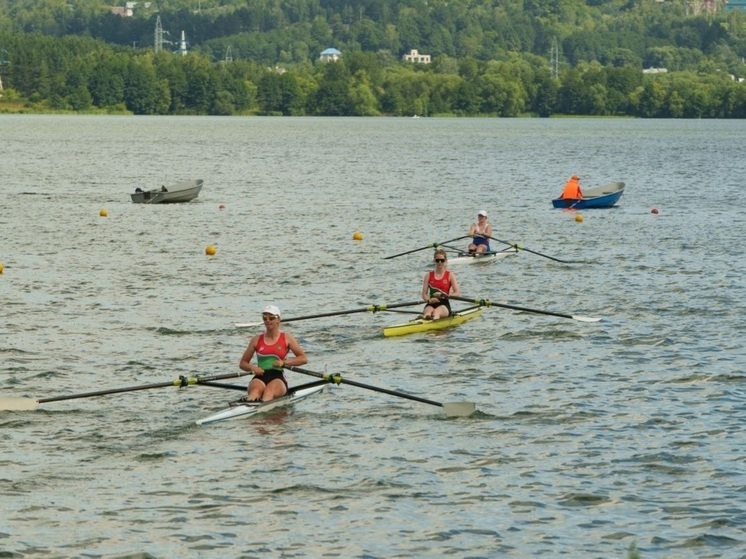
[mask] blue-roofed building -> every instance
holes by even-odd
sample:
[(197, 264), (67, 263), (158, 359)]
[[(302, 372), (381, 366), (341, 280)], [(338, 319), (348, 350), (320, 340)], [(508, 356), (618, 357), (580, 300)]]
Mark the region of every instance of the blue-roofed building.
[(321, 52), (320, 56), (320, 60), (324, 62), (333, 62), (339, 60), (342, 54), (340, 51), (335, 48), (328, 48)]
[(725, 6), (726, 10), (739, 10), (746, 11), (746, 0), (727, 0)]

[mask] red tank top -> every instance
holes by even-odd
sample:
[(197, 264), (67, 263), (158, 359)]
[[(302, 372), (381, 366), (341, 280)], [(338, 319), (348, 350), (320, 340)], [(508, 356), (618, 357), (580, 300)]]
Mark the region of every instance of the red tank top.
[(428, 285), (431, 297), (437, 292), (440, 292), (446, 295), (450, 295), (451, 283), (451, 273), (447, 269), (441, 279), (436, 279), (434, 270), (429, 272)]
[(270, 345), (265, 342), (264, 334), (261, 334), (257, 342), (256, 350), (258, 365), (261, 369), (268, 370), (272, 368), (272, 363), (277, 359), (284, 360), (289, 351), (285, 333), (281, 332), (276, 342)]

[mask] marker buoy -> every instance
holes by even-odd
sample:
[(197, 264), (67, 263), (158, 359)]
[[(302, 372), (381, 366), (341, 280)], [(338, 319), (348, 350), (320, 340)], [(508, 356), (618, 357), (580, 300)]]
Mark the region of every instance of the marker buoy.
[(225, 208), (225, 206), (226, 205), (223, 204), (219, 205), (219, 209), (222, 210), (226, 209)]
[(106, 209), (101, 209), (99, 213), (99, 216), (103, 217), (107, 217), (108, 215), (108, 213)]
[(2, 263), (0, 263), (0, 275), (2, 275), (4, 270), (4, 267)]
[(353, 239), (358, 241), (363, 240), (363, 236), (361, 232), (357, 231), (355, 232), (354, 232), (352, 237)]
[(577, 214), (575, 217), (575, 221), (579, 223), (583, 221), (583, 217), (582, 214)]
[(660, 211), (656, 208), (653, 208), (651, 211), (652, 214), (658, 214), (659, 212)]
[(205, 254), (210, 256), (214, 256), (216, 253), (216, 247), (213, 245), (208, 245), (205, 249)]

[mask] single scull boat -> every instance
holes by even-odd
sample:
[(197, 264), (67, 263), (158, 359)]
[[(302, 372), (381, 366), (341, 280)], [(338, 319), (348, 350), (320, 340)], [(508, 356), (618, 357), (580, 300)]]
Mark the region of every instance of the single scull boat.
[(449, 257), (448, 262), (449, 265), (466, 263), (484, 263), (500, 261), (508, 257), (517, 256), (518, 250), (511, 247), (504, 250), (481, 253), (476, 253), (460, 252), (453, 256)]
[(230, 407), (222, 411), (205, 418), (196, 421), (196, 424), (201, 425), (222, 421), (249, 417), (267, 412), (275, 409), (293, 404), (320, 392), (325, 388), (327, 381), (321, 381), (298, 386), (289, 390), (288, 394), (280, 398), (277, 398), (265, 403), (255, 404), (243, 404)]
[(481, 315), (482, 309), (480, 306), (471, 307), (455, 312), (447, 317), (438, 319), (428, 320), (420, 318), (403, 323), (390, 326), (383, 329), (384, 336), (389, 337), (405, 335), (413, 333), (417, 333), (433, 331), (447, 328), (461, 324), (466, 321)]

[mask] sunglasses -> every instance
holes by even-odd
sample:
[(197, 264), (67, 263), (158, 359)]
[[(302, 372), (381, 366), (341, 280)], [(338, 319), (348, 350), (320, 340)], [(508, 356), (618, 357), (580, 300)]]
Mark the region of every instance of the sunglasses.
[(278, 318), (274, 315), (270, 314), (263, 314), (262, 317), (267, 320), (272, 320)]
[(437, 258), (433, 260), (437, 263), (444, 263), (446, 260), (442, 258)]

